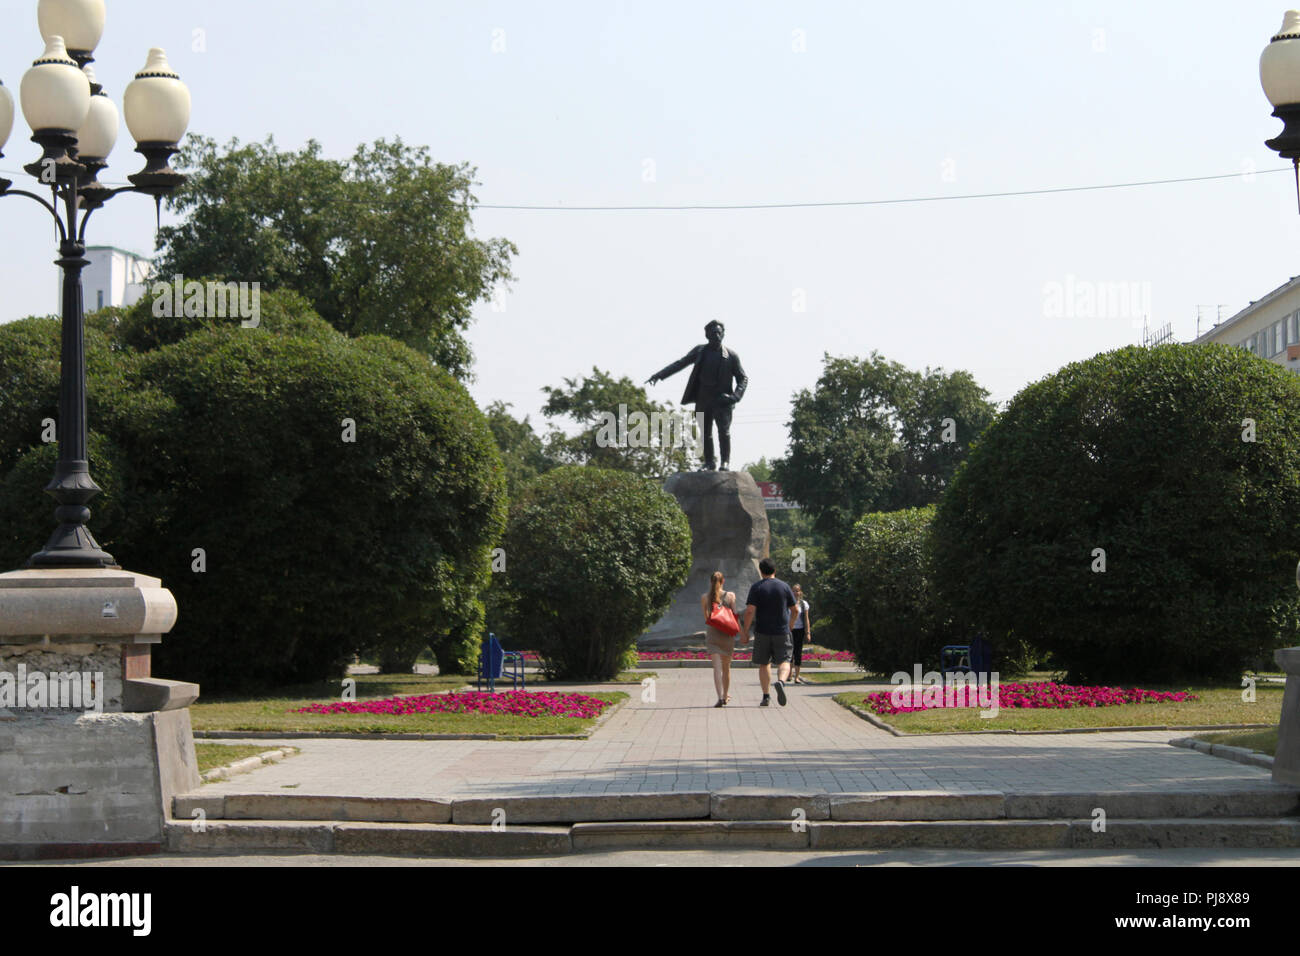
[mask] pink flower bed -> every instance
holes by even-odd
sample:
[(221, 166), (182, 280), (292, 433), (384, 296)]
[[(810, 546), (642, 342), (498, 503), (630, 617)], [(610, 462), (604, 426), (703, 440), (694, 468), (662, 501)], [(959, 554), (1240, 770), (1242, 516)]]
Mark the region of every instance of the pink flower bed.
[[(1114, 687), (1074, 686), (1045, 682), (1000, 684), (998, 707), (1004, 709), (1099, 707), (1117, 706), (1125, 704), (1179, 702), (1198, 699), (1195, 695), (1185, 692), (1159, 692), (1135, 688), (1127, 689)], [(865, 702), (876, 714), (885, 715), (944, 708), (943, 697), (931, 705), (897, 707), (891, 700), (891, 691), (866, 695)], [(974, 686), (970, 689), (969, 701), (973, 704), (976, 697)], [(918, 702), (921, 698), (922, 690), (918, 688), (913, 693)]]
[(395, 716), (432, 713), (464, 713), (526, 717), (544, 717), (548, 716), (594, 718), (600, 715), (609, 702), (585, 695), (539, 692), (508, 691), (499, 693), (469, 692), (424, 695), (398, 696), (377, 700), (309, 705), (294, 712), (326, 715), (348, 713), (364, 713)]

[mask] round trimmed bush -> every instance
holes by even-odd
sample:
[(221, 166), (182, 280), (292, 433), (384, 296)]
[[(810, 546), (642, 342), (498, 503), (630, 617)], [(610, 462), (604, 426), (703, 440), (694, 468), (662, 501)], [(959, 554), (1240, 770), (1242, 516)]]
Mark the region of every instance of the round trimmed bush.
[(636, 639), (668, 609), (675, 593), (684, 585), (691, 567), (691, 536), (688, 519), (673, 497), (634, 473), (568, 465), (549, 472), (526, 485), (511, 509), (504, 543), (506, 562), (500, 613), (512, 640), (538, 650), (549, 674), (562, 678), (606, 680), (616, 676), (626, 653), (635, 647)]
[(910, 672), (917, 663), (926, 671), (938, 670), (942, 646), (951, 643), (944, 616), (935, 603), (928, 538), (935, 507), (930, 507), (864, 515), (854, 526), (846, 540), (833, 575), (833, 612), (860, 666), (872, 673)]
[[(198, 324), (179, 331), (149, 324), (141, 311), (96, 315), (87, 323), (92, 472), (106, 492), (92, 502), (91, 530), (125, 568), (158, 576), (178, 599), (179, 623), (155, 653), (155, 674), (202, 683), (210, 693), (338, 678), (358, 647), (396, 658), (446, 644), (462, 668), (481, 632), (480, 594), (489, 580), (491, 552), (505, 526), (504, 468), (486, 420), (462, 385), (425, 356), (383, 336), (349, 339), (312, 314), (297, 297), (269, 293), (261, 299), (266, 320), (258, 329), (241, 328), (238, 321)], [(58, 396), (58, 323), (35, 319), (0, 327), (0, 559), (15, 568), (43, 544), (54, 527), (52, 502), (39, 503), (56, 451), (40, 444), (40, 424)]]
[(1223, 345), (1170, 345), (1156, 348), (1126, 348), (1073, 364), (1023, 390), (978, 442), (940, 504), (934, 527), (936, 581), (944, 598), (965, 622), (987, 628), (991, 636), (1013, 632), (1052, 653), (1075, 681), (1162, 681), (1239, 678), (1244, 667), (1295, 641), (1298, 609), (1295, 570), (1300, 540), (1295, 518), (1300, 503), (1300, 380), (1282, 368)]

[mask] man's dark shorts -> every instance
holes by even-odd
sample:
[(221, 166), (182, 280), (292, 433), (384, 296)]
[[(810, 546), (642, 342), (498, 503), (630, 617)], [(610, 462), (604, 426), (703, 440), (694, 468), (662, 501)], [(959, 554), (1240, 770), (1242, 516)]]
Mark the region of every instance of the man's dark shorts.
[(793, 640), (791, 634), (787, 633), (783, 635), (767, 635), (755, 632), (754, 639), (753, 662), (757, 667), (767, 663), (779, 664), (790, 661), (793, 654)]

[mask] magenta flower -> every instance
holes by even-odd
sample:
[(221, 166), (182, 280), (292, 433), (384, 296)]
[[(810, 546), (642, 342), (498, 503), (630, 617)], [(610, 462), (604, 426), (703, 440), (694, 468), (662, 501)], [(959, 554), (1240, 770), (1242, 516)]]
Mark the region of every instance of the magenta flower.
[[(1135, 688), (1129, 689), (1093, 686), (1075, 686), (1044, 682), (999, 684), (998, 706), (1002, 709), (1061, 709), (1075, 707), (1104, 707), (1138, 703), (1182, 702), (1199, 699), (1188, 692), (1159, 692)], [(892, 691), (866, 695), (864, 703), (876, 714), (885, 715), (945, 708), (947, 695), (941, 693), (927, 705), (923, 700), (924, 688), (913, 690), (912, 697), (916, 706), (895, 706), (891, 698)], [(972, 685), (967, 693), (957, 692), (958, 707), (976, 708), (976, 690)]]
[(466, 692), (392, 697), (378, 700), (311, 704), (293, 712), (326, 715), (349, 713), (363, 713), (394, 716), (431, 713), (469, 713), (526, 717), (558, 716), (588, 719), (598, 717), (609, 702), (585, 695), (542, 692), (507, 691), (498, 693)]

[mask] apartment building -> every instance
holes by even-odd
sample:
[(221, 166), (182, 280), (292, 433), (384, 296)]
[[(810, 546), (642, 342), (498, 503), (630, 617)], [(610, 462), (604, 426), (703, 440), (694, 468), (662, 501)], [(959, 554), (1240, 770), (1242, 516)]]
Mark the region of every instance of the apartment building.
[(1194, 344), (1219, 343), (1244, 349), (1300, 374), (1300, 277), (1295, 277), (1195, 339)]

